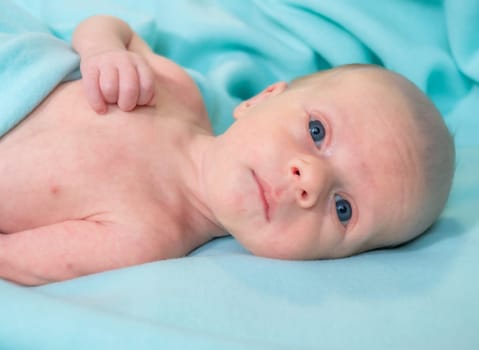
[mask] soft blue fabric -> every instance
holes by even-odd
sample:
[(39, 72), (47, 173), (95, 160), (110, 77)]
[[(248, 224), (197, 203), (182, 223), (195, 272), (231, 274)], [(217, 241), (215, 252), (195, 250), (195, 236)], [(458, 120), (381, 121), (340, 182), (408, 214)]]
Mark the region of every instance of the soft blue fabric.
[(457, 172), (450, 201), (439, 222), (427, 233), (413, 242), (398, 249), (380, 250), (341, 260), (297, 262), (271, 260), (250, 256), (231, 238), (216, 240), (202, 247), (186, 258), (158, 262), (99, 274), (37, 288), (22, 288), (0, 280), (0, 349), (385, 349), (479, 349), (479, 284), (477, 276), (479, 261), (479, 139), (479, 88), (479, 3), (475, 0), (366, 0), (202, 1), (106, 0), (62, 1), (0, 0), (0, 124), (2, 133), (22, 119), (57, 84), (75, 70), (78, 58), (64, 43), (50, 36), (49, 32), (68, 42), (76, 24), (86, 16), (97, 13), (110, 13), (124, 18), (160, 53), (173, 58), (187, 68), (200, 86), (217, 133), (231, 124), (231, 110), (237, 102), (252, 95), (268, 84), (343, 63), (368, 62), (382, 64), (407, 76), (428, 93), (441, 110), (457, 141)]
[(16, 6), (5, 1), (0, 1), (0, 80), (1, 84), (0, 103), (0, 136), (16, 124), (35, 107), (61, 81), (70, 77), (77, 69), (79, 59), (66, 43), (52, 36), (47, 26)]

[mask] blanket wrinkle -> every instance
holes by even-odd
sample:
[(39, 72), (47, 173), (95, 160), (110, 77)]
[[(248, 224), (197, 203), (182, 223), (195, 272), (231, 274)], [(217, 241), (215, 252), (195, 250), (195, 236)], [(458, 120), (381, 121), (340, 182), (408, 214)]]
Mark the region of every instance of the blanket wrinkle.
[(479, 2), (472, 0), (452, 1), (454, 0), (445, 0), (444, 5), (445, 16), (448, 33), (448, 38), (452, 56), (455, 60), (459, 70), (466, 76), (477, 84), (479, 81), (479, 36), (477, 35), (479, 14)]

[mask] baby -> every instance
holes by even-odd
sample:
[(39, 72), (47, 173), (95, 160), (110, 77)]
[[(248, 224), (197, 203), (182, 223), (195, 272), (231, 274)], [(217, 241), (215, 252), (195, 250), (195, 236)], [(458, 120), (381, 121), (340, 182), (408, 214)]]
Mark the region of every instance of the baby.
[(0, 278), (27, 285), (37, 285), (145, 262), (183, 256), (215, 237), (231, 234), (254, 255), (282, 259), (316, 259), (345, 257), (375, 248), (398, 245), (419, 235), (435, 221), (446, 202), (453, 177), (454, 149), (450, 136), (436, 108), (414, 85), (397, 74), (375, 66), (353, 65), (336, 68), (299, 79), (289, 84), (278, 82), (238, 106), (234, 112), (236, 121), (223, 135), (214, 136), (199, 90), (182, 68), (163, 57), (157, 55), (121, 20), (103, 15), (86, 19), (74, 32), (73, 46), (81, 56), (82, 80), (62, 84), (14, 129), (0, 139)]

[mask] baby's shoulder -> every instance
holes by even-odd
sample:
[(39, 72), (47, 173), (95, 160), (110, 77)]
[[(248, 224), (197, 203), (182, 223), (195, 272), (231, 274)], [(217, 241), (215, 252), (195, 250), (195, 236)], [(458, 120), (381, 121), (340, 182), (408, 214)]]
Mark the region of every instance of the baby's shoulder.
[(200, 91), (197, 85), (187, 72), (180, 66), (171, 60), (165, 57), (151, 53), (147, 58), (156, 76), (157, 94), (160, 98), (166, 94), (170, 100), (169, 103), (177, 103), (191, 111), (191, 115), (195, 116), (195, 122), (208, 129), (212, 128), (208, 116), (205, 104)]

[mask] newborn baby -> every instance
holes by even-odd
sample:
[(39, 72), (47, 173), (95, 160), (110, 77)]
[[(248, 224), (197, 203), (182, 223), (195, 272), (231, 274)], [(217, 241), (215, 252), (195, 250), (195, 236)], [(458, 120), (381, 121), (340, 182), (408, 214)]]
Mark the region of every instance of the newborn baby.
[(37, 285), (145, 262), (183, 256), (213, 238), (230, 234), (252, 253), (260, 256), (284, 259), (316, 259), (345, 257), (375, 248), (398, 245), (419, 235), (435, 221), (445, 205), (453, 176), (454, 150), (451, 138), (436, 108), (413, 84), (397, 74), (375, 66), (349, 65), (318, 73), (288, 83), (278, 82), (238, 106), (234, 112), (236, 121), (224, 134), (214, 137), (199, 90), (183, 69), (165, 58), (154, 54), (126, 23), (111, 17), (93, 17), (80, 24), (74, 34), (73, 45), (81, 57), (82, 80), (62, 84), (14, 129), (0, 138), (0, 277), (25, 285)]

